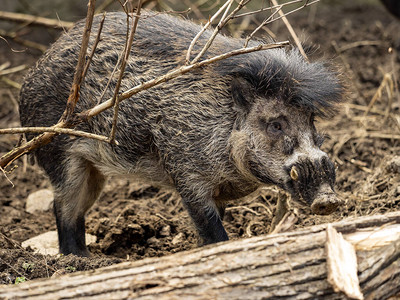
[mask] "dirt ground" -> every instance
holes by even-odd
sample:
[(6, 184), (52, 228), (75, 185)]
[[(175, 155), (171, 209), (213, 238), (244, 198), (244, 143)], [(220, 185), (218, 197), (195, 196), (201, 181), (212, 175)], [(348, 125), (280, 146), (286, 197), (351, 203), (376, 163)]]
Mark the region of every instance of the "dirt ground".
[[(317, 126), (330, 136), (323, 146), (337, 165), (337, 192), (347, 202), (329, 217), (312, 215), (309, 208), (292, 204), (299, 216), (294, 228), (341, 220), (346, 217), (379, 214), (400, 209), (400, 101), (398, 91), (398, 81), (400, 62), (400, 21), (387, 12), (379, 3), (359, 4), (353, 1), (335, 1), (327, 6), (322, 5), (291, 15), (289, 20), (305, 42), (305, 46), (313, 49), (311, 59), (322, 58), (330, 60), (341, 69), (348, 88), (347, 102), (332, 120), (318, 122)], [(21, 248), (21, 242), (27, 239), (56, 228), (52, 211), (36, 214), (25, 213), (25, 200), (29, 194), (43, 188), (51, 188), (44, 172), (24, 158), (17, 161), (18, 167), (7, 174), (14, 186), (0, 173), (0, 284), (14, 284), (17, 277), (23, 277), (27, 280), (51, 276), (56, 272), (71, 272), (96, 268), (128, 260), (137, 260), (147, 257), (161, 256), (197, 247), (197, 237), (191, 222), (176, 193), (121, 179), (111, 178), (100, 198), (90, 210), (86, 219), (87, 232), (97, 237), (97, 242), (89, 247), (94, 256), (88, 259), (72, 256), (43, 256)], [(230, 203), (223, 223), (231, 239), (237, 239), (269, 233), (272, 216), (279, 192), (274, 188), (262, 191), (260, 196)], [(19, 126), (17, 107), (18, 90), (5, 82), (4, 78), (20, 83), (26, 70), (0, 78), (0, 128), (15, 127)], [(13, 67), (23, 64), (31, 67), (40, 55), (40, 51), (24, 47), (8, 38), (10, 46), (0, 39), (0, 65), (9, 61)], [(0, 135), (0, 156), (13, 148), (19, 139), (18, 135)], [(274, 23), (269, 29), (277, 35), (276, 40), (285, 40), (290, 36), (283, 24)], [(53, 40), (59, 32), (41, 28), (48, 35), (47, 40)], [(373, 97), (376, 101), (367, 112), (368, 105)]]

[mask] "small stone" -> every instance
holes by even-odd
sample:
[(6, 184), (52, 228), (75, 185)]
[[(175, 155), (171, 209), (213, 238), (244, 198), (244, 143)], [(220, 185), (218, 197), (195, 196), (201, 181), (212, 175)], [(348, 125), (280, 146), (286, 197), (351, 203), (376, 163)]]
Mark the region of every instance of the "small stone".
[(152, 246), (154, 247), (159, 245), (160, 243), (160, 242), (156, 237), (152, 237), (147, 240), (148, 245)]
[(386, 167), (387, 171), (394, 173), (400, 173), (400, 156), (395, 156), (388, 162)]
[(48, 189), (44, 189), (31, 193), (27, 198), (25, 211), (32, 214), (36, 212), (42, 212), (51, 209), (54, 200), (54, 196), (52, 191)]
[(174, 245), (178, 244), (182, 242), (183, 242), (184, 238), (184, 234), (183, 233), (179, 233), (173, 238), (172, 243)]
[(160, 236), (165, 237), (170, 236), (171, 234), (171, 229), (169, 225), (164, 226), (162, 227), (160, 232)]
[(396, 195), (394, 196), (399, 196), (400, 194), (400, 186), (397, 186), (396, 191)]
[[(57, 231), (50, 231), (32, 238), (25, 241), (21, 244), (23, 248), (31, 247), (35, 253), (46, 255), (56, 255), (59, 253), (58, 242), (58, 238)], [(85, 234), (86, 240), (86, 246), (96, 241), (96, 236), (91, 235), (89, 234)]]

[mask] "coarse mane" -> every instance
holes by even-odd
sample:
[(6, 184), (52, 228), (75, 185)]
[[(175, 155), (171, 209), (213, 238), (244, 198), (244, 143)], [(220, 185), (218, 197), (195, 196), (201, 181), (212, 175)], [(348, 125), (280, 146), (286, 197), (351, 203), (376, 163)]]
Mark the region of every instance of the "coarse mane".
[(339, 78), (338, 73), (331, 70), (323, 62), (316, 62), (310, 63), (304, 60), (297, 49), (287, 51), (283, 49), (273, 49), (239, 56), (235, 59), (236, 65), (231, 65), (233, 61), (224, 68), (226, 72), (235, 77), (240, 77), (249, 82), (253, 90), (259, 95), (267, 97), (275, 97), (284, 101), (289, 105), (293, 105), (311, 111), (317, 116), (324, 118), (331, 116), (335, 113), (337, 104), (342, 101), (343, 97), (344, 89), (343, 85)]

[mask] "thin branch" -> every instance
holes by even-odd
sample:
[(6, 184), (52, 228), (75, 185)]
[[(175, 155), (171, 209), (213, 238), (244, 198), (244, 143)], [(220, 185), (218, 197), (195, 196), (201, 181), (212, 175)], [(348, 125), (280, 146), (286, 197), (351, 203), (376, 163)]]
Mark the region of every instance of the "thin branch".
[[(122, 101), (141, 91), (175, 78), (193, 70), (224, 59), (234, 56), (247, 53), (281, 47), (289, 45), (288, 41), (270, 44), (262, 44), (253, 47), (237, 49), (190, 65), (186, 65), (175, 69), (169, 72), (164, 75), (140, 84), (118, 95), (118, 101)], [(65, 116), (69, 116), (68, 111), (72, 113), (77, 100), (73, 95), (78, 95), (79, 84), (71, 89), (71, 106), (67, 106), (66, 112), (57, 124), (51, 128), (70, 128), (77, 124), (90, 118), (113, 106), (112, 98), (88, 110), (75, 115), (73, 120), (68, 118), (64, 118)], [(53, 132), (45, 132), (26, 143), (12, 150), (0, 158), (0, 166), (4, 168), (21, 156), (43, 145), (50, 143), (55, 135), (59, 133)], [(223, 25), (250, 0), (241, 0), (237, 8), (223, 21)], [(87, 34), (89, 26), (87, 20), (85, 32)], [(88, 19), (93, 15), (88, 8)], [(85, 40), (83, 37), (82, 46)], [(82, 51), (83, 45), (80, 52), (87, 53)], [(89, 2), (89, 9), (91, 6)]]
[(82, 77), (84, 78), (86, 75), (89, 68), (90, 64), (92, 60), (96, 49), (100, 40), (100, 38), (104, 23), (106, 15), (106, 12), (104, 12), (102, 18), (100, 22), (99, 27), (95, 41), (92, 47), (92, 49), (85, 66), (83, 72)]
[[(383, 139), (396, 140), (400, 140), (400, 135), (398, 134), (387, 133), (375, 132), (367, 132), (365, 135), (365, 137), (370, 138), (378, 138)], [(363, 135), (362, 137), (364, 137)]]
[[(39, 43), (20, 38), (21, 37), (18, 37), (17, 33), (13, 32), (10, 33), (0, 29), (0, 36), (7, 37), (11, 38), (15, 42), (20, 44), (26, 47), (37, 49), (42, 52), (44, 52), (47, 50), (47, 46), (44, 45)], [(22, 52), (26, 51), (26, 49), (20, 50), (16, 50), (12, 49), (13, 52)]]
[(255, 34), (257, 32), (269, 22), (277, 13), (281, 10), (282, 6), (280, 6), (266, 19), (248, 35), (245, 41), (244, 46), (245, 47), (247, 47), (249, 42)]
[[(112, 126), (109, 139), (110, 142), (113, 143), (115, 138), (116, 128), (118, 118), (119, 106), (120, 101), (118, 96), (122, 80), (126, 66), (132, 46), (134, 37), (138, 23), (141, 11), (142, 0), (138, 0), (138, 4), (135, 18), (134, 19), (134, 23), (131, 30), (127, 41), (125, 45), (124, 55), (121, 64), (119, 77), (115, 88), (113, 98), (114, 112)], [(129, 14), (127, 14), (128, 19), (127, 21), (129, 26)]]
[(21, 89), (22, 85), (21, 84), (10, 79), (8, 77), (2, 76), (0, 79), (5, 83), (9, 85), (14, 88), (19, 89), (17, 90)]
[(26, 14), (16, 13), (4, 11), (0, 11), (0, 19), (18, 22), (27, 22), (39, 25), (56, 28), (70, 28), (72, 27), (74, 23), (72, 22), (61, 21), (59, 20), (40, 17)]
[[(278, 10), (278, 12), (287, 28), (300, 52), (306, 61), (308, 61), (308, 58), (304, 50), (298, 37), (293, 28), (289, 22), (285, 14), (282, 10), (282, 8), (281, 6)], [(271, 1), (275, 6), (278, 5), (277, 0), (271, 0)], [(300, 9), (306, 7), (309, 1), (307, 0), (306, 2)]]
[(392, 81), (391, 77), (389, 73), (385, 73), (382, 81), (380, 85), (376, 91), (363, 115), (364, 120), (375, 103), (377, 99), (381, 97), (383, 88), (387, 85), (388, 82)]
[(259, 9), (259, 10), (248, 12), (236, 15), (232, 18), (240, 18), (245, 16), (252, 15), (266, 11), (278, 8), (282, 6), (283, 7), (301, 2), (307, 1), (305, 0), (294, 0), (284, 3), (267, 7)]
[(287, 17), (287, 16), (300, 10), (306, 7), (314, 4), (319, 2), (321, 0), (316, 0), (310, 1), (306, 0), (308, 1), (303, 5), (302, 6), (285, 13), (284, 14), (284, 15), (272, 20), (266, 24), (268, 24), (278, 20), (284, 18), (282, 17)]
[(73, 115), (76, 104), (79, 99), (80, 86), (82, 82), (84, 73), (85, 61), (91, 30), (94, 14), (95, 4), (96, 0), (89, 0), (88, 9), (85, 26), (82, 39), (82, 42), (79, 54), (76, 68), (70, 93), (68, 98), (65, 111), (61, 117), (60, 121), (65, 121), (69, 122)]
[(238, 5), (231, 13), (228, 17), (222, 18), (217, 27), (215, 28), (213, 33), (209, 39), (206, 44), (200, 52), (191, 62), (191, 64), (193, 64), (197, 62), (203, 55), (208, 49), (211, 45), (215, 38), (222, 28), (223, 27), (225, 26), (228, 21), (232, 19), (234, 15), (243, 8), (246, 4), (250, 2), (252, 0), (241, 0)]
[(225, 17), (228, 10), (226, 11), (224, 15), (221, 19), (219, 23), (214, 30), (213, 34), (212, 35), (209, 39), (206, 44), (197, 56), (192, 60), (192, 64), (197, 62), (209, 48), (217, 35), (220, 31), (244, 6), (252, 0), (241, 0), (236, 8), (232, 11), (228, 17)]
[(0, 65), (0, 71), (2, 71), (10, 67), (11, 63), (10, 62), (6, 62)]
[(339, 48), (339, 52), (343, 52), (349, 50), (353, 48), (364, 46), (383, 46), (382, 43), (383, 45), (382, 41), (376, 41), (364, 40), (366, 41), (361, 41), (353, 42)]
[[(95, 0), (89, 0), (88, 9), (79, 57), (70, 94), (68, 99), (67, 106), (61, 118), (57, 124), (52, 127), (55, 128), (69, 128), (74, 126), (73, 122), (70, 120), (79, 96), (79, 92), (80, 84), (83, 78), (82, 76), (90, 33), (94, 12)], [(50, 143), (57, 134), (56, 132), (45, 132), (34, 138), (28, 142), (20, 146), (15, 148), (11, 151), (0, 157), (0, 167), (5, 168), (11, 163), (23, 155), (39, 147)]]
[[(177, 68), (169, 72), (164, 75), (148, 81), (142, 83), (124, 92), (119, 95), (119, 100), (121, 101), (126, 99), (138, 93), (143, 90), (148, 89), (157, 85), (175, 78), (186, 73), (190, 71), (230, 57), (253, 52), (262, 50), (266, 50), (276, 48), (280, 48), (289, 45), (289, 41), (284, 41), (271, 44), (261, 44), (253, 47), (247, 48), (242, 48), (231, 51), (193, 64)], [(80, 113), (81, 116), (85, 118), (90, 118), (97, 115), (103, 111), (112, 107), (112, 99), (109, 99), (104, 102), (84, 112)]]
[(14, 188), (15, 185), (13, 183), (9, 178), (7, 175), (6, 171), (1, 167), (0, 166), (0, 170), (3, 174), (7, 180), (12, 186)]
[(16, 67), (5, 69), (0, 71), (0, 76), (6, 75), (22, 71), (22, 70), (26, 69), (26, 65), (21, 65)]
[[(93, 139), (105, 142), (109, 142), (109, 141), (108, 137), (91, 133), (86, 132), (68, 128), (64, 128), (56, 127), (52, 126), (54, 127), (32, 127), (12, 128), (0, 129), (0, 134), (10, 134), (33, 133), (44, 133), (49, 132), (53, 133), (66, 134), (73, 136), (82, 137)], [(118, 141), (114, 141), (114, 144), (118, 145)]]
[(225, 2), (225, 3), (208, 21), (197, 34), (193, 39), (191, 42), (191, 43), (188, 48), (186, 56), (186, 60), (185, 61), (187, 65), (188, 63), (189, 65), (191, 52), (195, 44), (198, 40), (200, 37), (212, 23), (216, 18), (226, 7), (227, 6), (232, 4), (232, 0), (229, 0)]

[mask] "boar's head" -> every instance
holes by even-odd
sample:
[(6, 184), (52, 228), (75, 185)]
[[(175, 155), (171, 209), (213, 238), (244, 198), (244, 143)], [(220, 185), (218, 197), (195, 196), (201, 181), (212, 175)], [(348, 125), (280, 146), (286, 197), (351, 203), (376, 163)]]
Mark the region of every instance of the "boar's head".
[(299, 200), (311, 205), (313, 212), (320, 214), (328, 214), (335, 210), (340, 203), (334, 191), (335, 177), (335, 167), (325, 152), (320, 149), (324, 139), (318, 132), (314, 124), (316, 118), (324, 118), (333, 116), (335, 112), (335, 104), (341, 101), (343, 92), (342, 84), (335, 73), (329, 70), (321, 63), (309, 63), (303, 60), (296, 51), (286, 52), (282, 50), (270, 51), (269, 56), (257, 55), (250, 56), (248, 60), (237, 66), (233, 74), (231, 89), (234, 105), (238, 112), (238, 118), (230, 142), (232, 146), (232, 156), (239, 170), (249, 178), (257, 181), (261, 184), (274, 184), (289, 192), (295, 200)]

